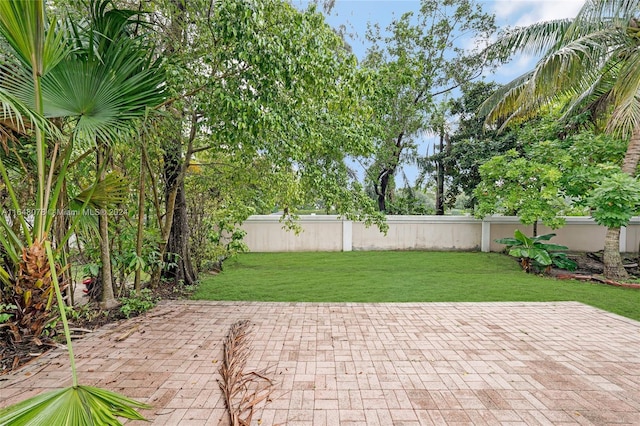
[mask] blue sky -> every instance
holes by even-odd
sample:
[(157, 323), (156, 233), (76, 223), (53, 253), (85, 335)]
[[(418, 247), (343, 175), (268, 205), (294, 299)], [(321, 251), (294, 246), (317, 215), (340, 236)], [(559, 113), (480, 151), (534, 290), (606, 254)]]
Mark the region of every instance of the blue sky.
[[(345, 26), (347, 31), (351, 36), (348, 40), (354, 52), (358, 58), (364, 57), (367, 45), (364, 37), (368, 23), (378, 23), (381, 29), (385, 28), (396, 18), (409, 11), (418, 11), (420, 6), (420, 0), (336, 0), (333, 10), (327, 17), (327, 22), (334, 27)], [(483, 5), (483, 10), (496, 14), (496, 23), (501, 28), (519, 26), (526, 26), (537, 22), (574, 17), (586, 0), (479, 0)], [(537, 58), (521, 55), (513, 58), (511, 62), (501, 67), (492, 75), (486, 76), (486, 80), (502, 83), (508, 82), (534, 67)], [(418, 172), (415, 166), (404, 166), (403, 169), (412, 184)], [(418, 154), (424, 155), (429, 145), (433, 144), (433, 138), (425, 135)], [(304, 8), (310, 2), (307, 0), (291, 0), (294, 5)], [(402, 186), (402, 179), (398, 182)]]

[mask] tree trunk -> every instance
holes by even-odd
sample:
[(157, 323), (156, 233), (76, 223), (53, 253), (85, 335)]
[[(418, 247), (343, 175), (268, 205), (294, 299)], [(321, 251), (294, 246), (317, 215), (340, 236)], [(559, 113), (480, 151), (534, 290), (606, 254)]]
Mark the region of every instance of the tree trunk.
[[(609, 228), (606, 235), (604, 252), (603, 256), (605, 277), (615, 280), (623, 280), (629, 278), (628, 274), (622, 265), (622, 261), (619, 250), (620, 242), (620, 228)], [(621, 170), (630, 175), (635, 177), (640, 157), (640, 127), (636, 126), (633, 131), (626, 151)]]
[[(143, 241), (144, 221), (145, 195), (145, 160), (146, 150), (143, 149), (141, 153), (139, 182), (138, 191), (138, 213), (137, 224), (136, 247), (136, 255), (139, 259), (142, 254)], [(135, 270), (134, 287), (136, 294), (140, 295), (141, 289), (141, 269), (138, 263)]]
[[(175, 285), (180, 282), (185, 285), (194, 285), (197, 279), (195, 271), (191, 261), (189, 246), (189, 233), (188, 214), (184, 189), (183, 160), (181, 139), (177, 138), (174, 140), (170, 140), (165, 147), (164, 163), (165, 185), (165, 196), (167, 220), (171, 218), (170, 227), (164, 259), (168, 266), (162, 272), (162, 278), (169, 280)], [(172, 193), (176, 195), (172, 203)]]
[(387, 197), (390, 178), (394, 171), (389, 168), (385, 168), (379, 175), (377, 184), (375, 185), (375, 189), (377, 197), (378, 210), (382, 212), (386, 212), (387, 210), (386, 201)]
[(632, 176), (635, 176), (639, 161), (640, 161), (640, 126), (636, 126), (633, 131), (624, 158), (622, 167), (622, 171)]
[[(101, 276), (102, 292), (100, 302), (101, 309), (110, 309), (118, 305), (113, 292), (113, 283), (111, 266), (110, 249), (108, 229), (108, 217), (107, 212), (101, 209), (98, 215), (100, 242)], [(106, 174), (103, 165), (106, 160), (108, 149), (104, 144), (98, 143), (97, 156), (97, 168), (100, 174), (99, 179), (100, 181), (104, 180)]]
[(184, 189), (184, 180), (179, 185), (176, 201), (173, 221), (167, 248), (167, 254), (173, 255), (173, 259), (170, 259), (171, 266), (163, 271), (163, 278), (172, 280), (173, 284), (194, 285), (197, 280), (197, 276), (191, 260), (189, 245), (189, 231), (188, 214)]
[(605, 240), (605, 246), (603, 258), (604, 266), (604, 274), (607, 278), (615, 280), (623, 280), (628, 279), (628, 274), (623, 266), (619, 250), (620, 232), (620, 228), (608, 228)]
[(387, 210), (386, 202), (389, 197), (389, 187), (390, 181), (398, 166), (403, 146), (404, 131), (397, 136), (392, 153), (388, 161), (382, 164), (383, 170), (377, 175), (377, 180), (374, 184), (374, 187), (377, 198), (378, 210), (385, 213)]
[(100, 244), (101, 273), (102, 281), (102, 291), (100, 303), (101, 308), (106, 309), (110, 309), (117, 306), (113, 290), (113, 284), (109, 246), (108, 225), (108, 218), (106, 214), (100, 213), (98, 217), (99, 224)]
[(440, 133), (439, 146), (439, 154), (436, 160), (436, 198), (435, 202), (436, 206), (436, 215), (444, 215), (444, 173), (443, 156), (445, 135), (442, 129)]

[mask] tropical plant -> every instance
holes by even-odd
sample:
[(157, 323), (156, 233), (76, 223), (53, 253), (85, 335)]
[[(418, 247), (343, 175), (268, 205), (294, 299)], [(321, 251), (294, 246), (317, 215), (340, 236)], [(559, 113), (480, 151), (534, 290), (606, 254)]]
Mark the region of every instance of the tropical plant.
[[(71, 342), (58, 278), (66, 268), (55, 263), (51, 241), (53, 224), (70, 206), (62, 204), (65, 179), (76, 143), (83, 140), (118, 141), (130, 132), (132, 120), (145, 114), (146, 108), (162, 100), (162, 75), (157, 65), (150, 66), (146, 50), (138, 51), (127, 38), (102, 38), (91, 29), (100, 15), (107, 20), (125, 20), (138, 12), (109, 9), (109, 0), (94, 0), (90, 5), (96, 14), (84, 28), (71, 24), (70, 30), (60, 26), (55, 17), (46, 20), (44, 0), (22, 2), (0, 0), (0, 35), (8, 48), (0, 66), (3, 77), (0, 81), (1, 118), (21, 131), (35, 145), (35, 200), (23, 206), (15, 193), (12, 177), (0, 157), (0, 172), (5, 189), (10, 197), (19, 231), (0, 214), (0, 236), (6, 267), (0, 267), (0, 276), (3, 298), (8, 292), (23, 317), (15, 319), (37, 338), (56, 300), (64, 326), (72, 369), (73, 384), (71, 388), (39, 396), (0, 411), (0, 424), (95, 424), (119, 424), (115, 417), (142, 418), (131, 408), (144, 406), (106, 391), (78, 385)], [(88, 205), (105, 175), (103, 167), (97, 172), (101, 178), (83, 193), (82, 210)], [(82, 215), (77, 215), (56, 242), (59, 254)]]
[(507, 245), (509, 255), (520, 259), (520, 263), (523, 269), (528, 273), (543, 270), (548, 270), (553, 265), (562, 269), (575, 270), (577, 266), (576, 262), (568, 258), (566, 253), (561, 251), (568, 250), (566, 246), (548, 243), (545, 243), (557, 234), (552, 233), (533, 237), (528, 237), (517, 229), (514, 233), (514, 238), (505, 238), (494, 240), (498, 243)]
[[(125, 186), (124, 181), (106, 173), (103, 166), (98, 172), (98, 179), (75, 196), (75, 203), (65, 201), (66, 176), (75, 147), (87, 141), (100, 141), (104, 143), (121, 140), (131, 134), (132, 120), (144, 115), (147, 107), (155, 105), (163, 99), (162, 84), (163, 75), (158, 63), (150, 62), (148, 49), (139, 47), (127, 37), (116, 37), (114, 28), (119, 29), (137, 12), (107, 10), (108, 0), (91, 1), (91, 21), (65, 29), (54, 19), (45, 22), (44, 2), (0, 2), (0, 33), (11, 48), (2, 69), (5, 77), (0, 83), (4, 120), (12, 122), (29, 138), (33, 135), (35, 150), (35, 202), (21, 203), (14, 190), (15, 175), (0, 162), (0, 170), (5, 188), (10, 195), (16, 222), (21, 224), (20, 234), (16, 234), (16, 227), (1, 216), (0, 220), (2, 245), (6, 254), (8, 270), (1, 268), (0, 277), (13, 295), (7, 296), (17, 304), (29, 308), (16, 311), (33, 313), (15, 319), (23, 325), (33, 320), (34, 327), (29, 326), (36, 337), (41, 327), (34, 324), (44, 322), (54, 301), (48, 280), (49, 272), (44, 257), (43, 240), (52, 239), (55, 220), (64, 221), (66, 229), (56, 237), (59, 249), (64, 246), (75, 226), (85, 215), (89, 206), (99, 213), (109, 204), (121, 199)], [(67, 215), (73, 208), (83, 213), (73, 216)], [(27, 224), (29, 213), (33, 214), (33, 227)], [(60, 129), (69, 135), (63, 140)], [(32, 124), (28, 127), (24, 124), (25, 118)]]
[[(517, 78), (500, 89), (485, 102), (483, 110), (487, 115), (489, 122), (496, 122), (503, 125), (514, 119), (526, 119), (536, 114), (541, 105), (557, 102), (564, 103), (564, 118), (568, 119), (589, 110), (596, 125), (607, 132), (630, 139), (622, 165), (622, 171), (635, 176), (640, 156), (640, 99), (638, 95), (640, 88), (640, 35), (637, 15), (640, 7), (640, 0), (594, 0), (586, 2), (575, 18), (539, 23), (505, 32), (491, 48), (494, 53), (508, 57), (516, 53), (525, 53), (543, 56), (534, 69)], [(610, 227), (605, 240), (605, 276), (612, 278), (625, 278), (627, 274), (623, 267), (619, 251), (619, 228)]]
[[(70, 331), (66, 315), (66, 311), (56, 274), (53, 274), (51, 282), (57, 301), (64, 329), (72, 376), (72, 386), (55, 390), (33, 397), (11, 406), (0, 409), (0, 425), (52, 425), (56, 426), (79, 425), (122, 425), (118, 417), (136, 420), (146, 420), (135, 409), (151, 408), (144, 404), (107, 390), (89, 386), (79, 385)], [(52, 271), (57, 269), (50, 242), (45, 242), (46, 261)]]
[(136, 292), (133, 290), (128, 297), (124, 297), (120, 299), (121, 304), (120, 311), (128, 318), (139, 315), (151, 309), (157, 304), (158, 300), (152, 293), (150, 289), (146, 288)]
[(636, 179), (622, 172), (618, 171), (610, 176), (604, 178), (600, 184), (589, 193), (588, 204), (592, 211), (592, 215), (594, 219), (598, 224), (612, 228), (618, 228), (627, 224), (633, 215), (637, 213), (640, 206), (640, 182)]

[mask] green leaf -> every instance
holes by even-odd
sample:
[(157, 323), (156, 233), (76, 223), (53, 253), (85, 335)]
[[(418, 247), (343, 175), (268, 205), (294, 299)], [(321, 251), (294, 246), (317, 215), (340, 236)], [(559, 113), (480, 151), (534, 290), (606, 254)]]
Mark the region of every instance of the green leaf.
[(550, 254), (545, 250), (541, 249), (531, 248), (529, 251), (529, 257), (539, 264), (545, 266), (552, 265), (552, 260)]
[(78, 208), (88, 201), (89, 208), (103, 209), (116, 204), (125, 202), (127, 200), (129, 183), (125, 177), (116, 172), (111, 172), (105, 176), (103, 180), (99, 181), (92, 186), (86, 189), (76, 196), (72, 201), (72, 208)]
[(147, 420), (136, 411), (136, 409), (150, 409), (149, 405), (141, 403), (111, 391), (89, 386), (79, 386), (60, 389), (45, 393), (0, 410), (0, 425), (28, 426), (109, 425), (122, 425), (117, 417), (135, 420)]
[(538, 236), (534, 238), (537, 241), (547, 241), (557, 235), (554, 233), (549, 233), (551, 234), (546, 234)]
[(565, 253), (553, 253), (552, 256), (553, 263), (557, 268), (565, 269), (570, 271), (574, 271), (578, 267), (577, 263), (573, 260), (568, 258)]
[(516, 238), (501, 238), (503, 239), (498, 239), (494, 240), (495, 242), (499, 244), (503, 244), (508, 246), (512, 246), (517, 245), (521, 243), (520, 240), (514, 239)]
[(530, 238), (525, 235), (518, 229), (516, 229), (514, 233), (515, 238), (522, 244), (526, 246), (531, 246), (533, 243), (533, 239)]
[(568, 250), (568, 247), (563, 245), (553, 244), (540, 243), (536, 243), (536, 247), (543, 249), (547, 251), (554, 251), (558, 250), (560, 251), (564, 250)]

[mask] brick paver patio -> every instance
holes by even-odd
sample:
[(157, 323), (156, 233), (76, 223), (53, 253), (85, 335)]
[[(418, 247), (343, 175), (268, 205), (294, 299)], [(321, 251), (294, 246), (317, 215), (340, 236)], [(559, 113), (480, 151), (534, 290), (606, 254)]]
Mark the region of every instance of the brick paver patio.
[[(531, 425), (590, 424), (640, 424), (640, 323), (578, 303), (465, 303), (345, 304), (165, 301), (147, 315), (105, 328), (75, 343), (81, 384), (103, 386), (151, 404), (154, 408), (143, 413), (156, 425), (209, 425), (228, 424), (218, 383), (223, 341), (233, 323), (244, 318), (253, 323), (251, 369), (266, 370), (275, 381), (271, 401), (256, 411), (253, 424), (322, 425), (522, 424)], [(0, 376), (0, 404), (1, 408), (45, 389), (70, 385), (66, 352), (57, 349), (13, 374)]]

